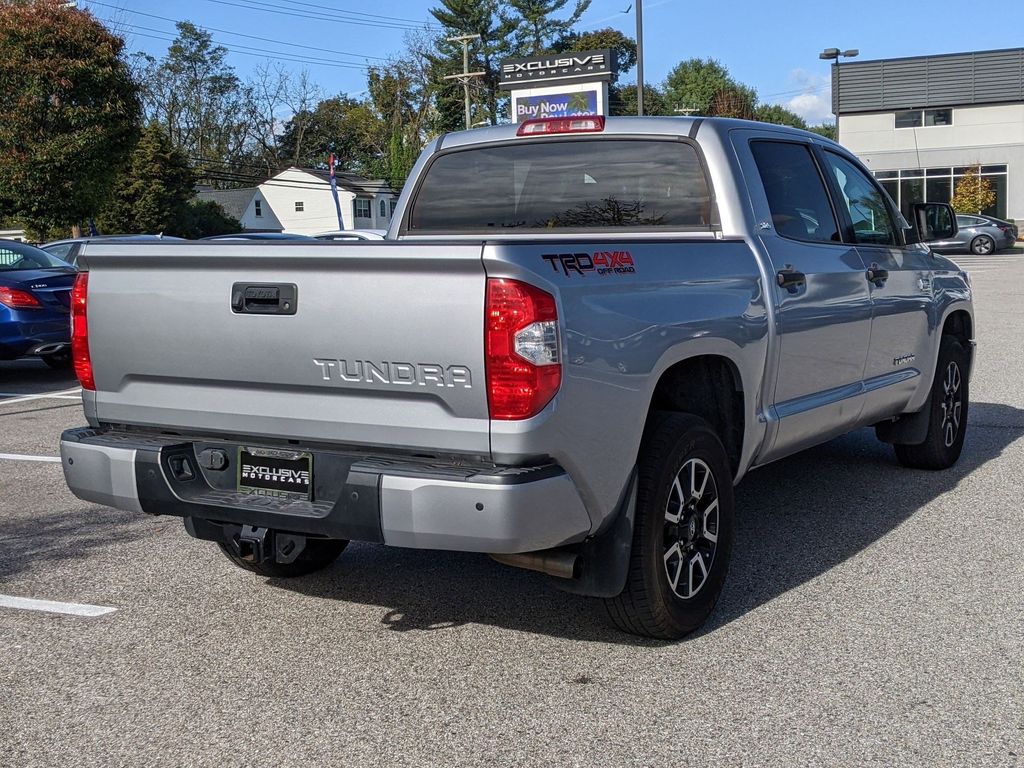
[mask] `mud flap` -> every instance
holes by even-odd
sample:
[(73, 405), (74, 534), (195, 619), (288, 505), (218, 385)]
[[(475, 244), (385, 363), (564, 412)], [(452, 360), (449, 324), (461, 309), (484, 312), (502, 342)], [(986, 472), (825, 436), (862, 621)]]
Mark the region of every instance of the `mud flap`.
[(635, 514), (637, 487), (637, 471), (634, 467), (611, 524), (602, 531), (573, 548), (580, 556), (580, 566), (579, 575), (572, 579), (550, 578), (551, 584), (564, 591), (591, 597), (609, 598), (620, 594), (625, 587), (630, 561)]

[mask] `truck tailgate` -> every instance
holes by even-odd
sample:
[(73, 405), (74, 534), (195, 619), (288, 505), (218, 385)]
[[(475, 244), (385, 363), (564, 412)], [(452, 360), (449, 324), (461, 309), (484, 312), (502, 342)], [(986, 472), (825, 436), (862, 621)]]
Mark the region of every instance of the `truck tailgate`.
[(89, 341), (97, 389), (92, 416), (100, 422), (143, 426), (189, 433), (223, 434), (476, 454), (489, 453), (489, 427), (483, 355), (484, 272), (480, 244), (302, 243), (179, 243), (152, 245), (89, 245), (82, 260), (89, 271), (88, 300)]

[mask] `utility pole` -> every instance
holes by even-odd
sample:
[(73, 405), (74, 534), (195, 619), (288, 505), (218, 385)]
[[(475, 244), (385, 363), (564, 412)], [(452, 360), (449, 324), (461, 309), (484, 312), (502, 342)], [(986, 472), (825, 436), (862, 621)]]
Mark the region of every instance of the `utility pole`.
[(462, 83), (464, 91), (465, 109), (465, 127), (467, 130), (471, 128), (471, 118), (469, 84), (471, 79), (475, 77), (481, 77), (486, 73), (479, 71), (470, 73), (468, 69), (469, 65), (468, 49), (470, 41), (480, 39), (480, 34), (472, 34), (446, 38), (451, 42), (461, 42), (463, 47), (463, 72), (457, 74), (445, 76), (444, 80), (457, 80)]
[(637, 62), (637, 112), (638, 116), (644, 116), (644, 87), (643, 64), (643, 37), (642, 14), (642, 0), (635, 0), (636, 22)]

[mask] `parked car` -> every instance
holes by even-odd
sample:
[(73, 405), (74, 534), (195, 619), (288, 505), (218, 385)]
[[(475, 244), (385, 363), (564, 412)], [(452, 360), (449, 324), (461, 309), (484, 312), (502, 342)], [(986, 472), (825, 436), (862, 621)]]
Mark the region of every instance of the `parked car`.
[(337, 241), (359, 241), (382, 240), (386, 238), (387, 230), (379, 229), (354, 229), (350, 230), (340, 230), (324, 232), (314, 235), (317, 240)]
[(699, 627), (711, 613), (726, 579), (734, 532), (734, 485), (749, 471), (869, 424), (904, 466), (939, 470), (957, 462), (967, 428), (974, 325), (971, 285), (957, 264), (930, 251), (920, 232), (949, 239), (957, 232), (952, 208), (939, 202), (915, 205), (909, 226), (869, 170), (842, 146), (812, 133), (762, 123), (710, 118), (579, 117), (536, 120), (445, 135), (430, 143), (413, 169), (385, 241), (329, 249), (303, 243), (250, 249), (195, 243), (161, 250), (196, 254), (189, 269), (131, 257), (137, 245), (91, 247), (88, 269), (76, 282), (75, 324), (88, 426), (63, 432), (61, 452), (67, 484), (79, 498), (137, 512), (181, 517), (190, 536), (215, 542), (234, 565), (267, 577), (301, 576), (332, 564), (351, 539), (412, 548), (483, 552), (508, 565), (542, 571), (566, 591), (605, 598), (613, 622), (627, 632), (675, 639)]
[(1018, 230), (1015, 224), (988, 216), (980, 215), (957, 214), (956, 218), (959, 230), (953, 238), (929, 243), (932, 250), (942, 253), (959, 253), (968, 252), (978, 255), (986, 255), (1014, 246), (1018, 236)]
[(46, 252), (63, 260), (76, 267), (78, 257), (84, 245), (88, 243), (111, 242), (151, 243), (160, 242), (182, 241), (185, 239), (171, 236), (143, 234), (136, 234), (132, 235), (102, 235), (65, 239), (46, 243), (40, 246)]
[(218, 235), (201, 238), (201, 240), (208, 241), (281, 241), (312, 240), (313, 238), (307, 235), (293, 233), (275, 232), (243, 232), (239, 233)]
[(17, 241), (2, 239), (0, 243), (0, 360), (8, 360), (24, 357), (39, 357), (50, 367), (59, 368), (67, 367), (71, 364), (70, 343), (70, 294), (76, 274), (75, 268), (66, 262), (36, 247)]

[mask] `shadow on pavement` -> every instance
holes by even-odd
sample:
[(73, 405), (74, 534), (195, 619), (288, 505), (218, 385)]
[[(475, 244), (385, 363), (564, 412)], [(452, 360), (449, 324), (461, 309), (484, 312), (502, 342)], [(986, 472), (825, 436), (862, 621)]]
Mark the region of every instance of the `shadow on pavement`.
[(28, 359), (12, 361), (0, 361), (0, 392), (7, 394), (34, 394), (67, 389), (78, 385), (74, 372), (69, 369), (61, 370), (50, 369), (43, 361)]
[(152, 531), (152, 520), (139, 514), (102, 507), (94, 507), (89, 509), (38, 514), (21, 513), (16, 517), (5, 519), (0, 531), (0, 583), (20, 572), (29, 569), (44, 570), (50, 565), (72, 561), (84, 561), (103, 550), (150, 535)]
[[(710, 633), (850, 558), (884, 536), (984, 464), (999, 456), (1007, 446), (1024, 434), (1024, 410), (1002, 404), (972, 402), (969, 429), (963, 454), (957, 466), (945, 472), (910, 471), (897, 465), (891, 447), (876, 441), (873, 430), (861, 430), (751, 473), (737, 489), (738, 527), (730, 575), (718, 607), (701, 634)], [(369, 545), (351, 545), (331, 569), (302, 581), (272, 580), (274, 586), (312, 596), (378, 606), (385, 610), (381, 623), (395, 631), (427, 631), (474, 623), (573, 639), (653, 646), (660, 644), (621, 633), (609, 626), (598, 602), (567, 595), (549, 585), (545, 577), (499, 565), (483, 555), (398, 549)]]

